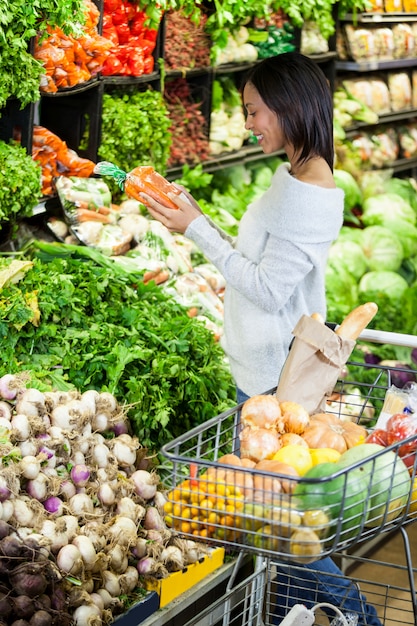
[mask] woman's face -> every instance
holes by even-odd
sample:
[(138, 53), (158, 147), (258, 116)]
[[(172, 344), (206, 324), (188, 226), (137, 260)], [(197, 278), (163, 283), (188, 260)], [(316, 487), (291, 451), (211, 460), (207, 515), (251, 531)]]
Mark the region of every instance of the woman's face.
[(243, 95), (243, 103), (246, 110), (247, 116), (245, 127), (248, 130), (255, 136), (264, 153), (269, 154), (284, 149), (285, 151), (285, 142), (276, 113), (269, 109), (261, 97), (258, 91), (251, 83), (247, 83), (244, 88)]

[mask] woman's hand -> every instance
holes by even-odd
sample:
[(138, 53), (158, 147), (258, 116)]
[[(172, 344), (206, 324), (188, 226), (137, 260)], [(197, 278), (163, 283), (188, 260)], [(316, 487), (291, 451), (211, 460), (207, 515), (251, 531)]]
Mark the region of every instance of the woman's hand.
[(144, 193), (140, 194), (151, 216), (160, 222), (171, 231), (180, 233), (184, 233), (191, 222), (202, 214), (200, 207), (190, 194), (181, 188), (182, 192), (180, 196), (172, 193), (167, 194), (177, 207), (177, 209), (168, 208)]

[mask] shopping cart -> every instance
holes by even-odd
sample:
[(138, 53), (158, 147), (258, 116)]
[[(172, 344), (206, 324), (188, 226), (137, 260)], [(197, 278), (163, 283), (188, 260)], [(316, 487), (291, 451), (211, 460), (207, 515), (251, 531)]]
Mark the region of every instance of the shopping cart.
[[(251, 467), (223, 463), (239, 449), (239, 415), (242, 405), (238, 405), (184, 434), (162, 448), (162, 453), (171, 464), (167, 484), (167, 522), (183, 536), (224, 546), (232, 554), (238, 554), (237, 567), (244, 555), (254, 554), (254, 573), (245, 581), (235, 587), (232, 579), (223, 601), (222, 622), (225, 626), (250, 624), (270, 626), (282, 623), (274, 618), (274, 599), (277, 594), (277, 572), (285, 576), (285, 570), (291, 571), (293, 581), (297, 578), (297, 568), (327, 556), (345, 555), (355, 546), (385, 533), (399, 529), (404, 539), (405, 566), (409, 580), (407, 618), (397, 623), (417, 624), (414, 576), (406, 526), (417, 519), (415, 492), (417, 465), (417, 434), (385, 447), (379, 447), (370, 455), (346, 467), (315, 478), (274, 474)], [(326, 409), (343, 421), (353, 421), (370, 429), (386, 408), (388, 394), (394, 391), (391, 379), (393, 367), (349, 361), (348, 370), (367, 372), (358, 379), (340, 379)], [(405, 346), (411, 348), (417, 347), (417, 336), (367, 330), (360, 336), (359, 341)], [(375, 582), (376, 594), (384, 611), (389, 607), (391, 586)], [(313, 622), (321, 625), (331, 623), (324, 611), (324, 622)], [(296, 601), (291, 598), (287, 598), (289, 608)], [(343, 610), (344, 600), (340, 598), (339, 607)], [(351, 585), (361, 585), (364, 581), (354, 581)], [(396, 374), (403, 368), (394, 368)], [(265, 394), (274, 394), (274, 388)], [(204, 626), (214, 623), (206, 620)]]

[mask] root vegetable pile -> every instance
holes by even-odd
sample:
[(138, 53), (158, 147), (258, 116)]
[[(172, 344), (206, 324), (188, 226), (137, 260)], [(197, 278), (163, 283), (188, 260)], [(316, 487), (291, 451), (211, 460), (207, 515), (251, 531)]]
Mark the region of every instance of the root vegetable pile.
[(176, 11), (171, 11), (166, 13), (165, 18), (165, 26), (166, 30), (165, 34), (164, 57), (167, 68), (171, 70), (190, 69), (202, 68), (210, 66), (210, 38), (204, 30), (207, 17), (202, 14), (198, 24), (194, 24), (189, 18)]
[(1, 464), (0, 469), (0, 558), (2, 581), (0, 588), (0, 608), (5, 603), (10, 610), (1, 612), (0, 624), (15, 624), (16, 619), (24, 619), (18, 626), (39, 626), (66, 625), (63, 608), (69, 616), (68, 624), (96, 626), (109, 623), (127, 608), (121, 596), (132, 602), (146, 577), (164, 577), (200, 559), (208, 550), (198, 543), (181, 541), (166, 526), (162, 513), (166, 499), (159, 487), (159, 479), (137, 437), (130, 435), (122, 407), (111, 393), (94, 391), (42, 392), (34, 388), (25, 388), (21, 377), (8, 374), (0, 379), (1, 414), (0, 425)]
[(171, 123), (170, 130), (172, 141), (168, 167), (185, 164), (197, 164), (207, 159), (209, 155), (209, 146), (207, 122), (202, 112), (202, 102), (195, 101), (190, 84), (183, 78), (166, 81), (164, 96), (167, 106)]

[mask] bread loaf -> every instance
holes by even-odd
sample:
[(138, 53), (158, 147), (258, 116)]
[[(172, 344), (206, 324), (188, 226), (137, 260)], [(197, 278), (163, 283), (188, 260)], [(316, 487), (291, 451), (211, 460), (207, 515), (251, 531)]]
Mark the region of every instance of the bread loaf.
[(374, 317), (378, 310), (377, 304), (372, 302), (368, 302), (353, 309), (336, 329), (335, 333), (345, 339), (352, 340), (356, 340)]

